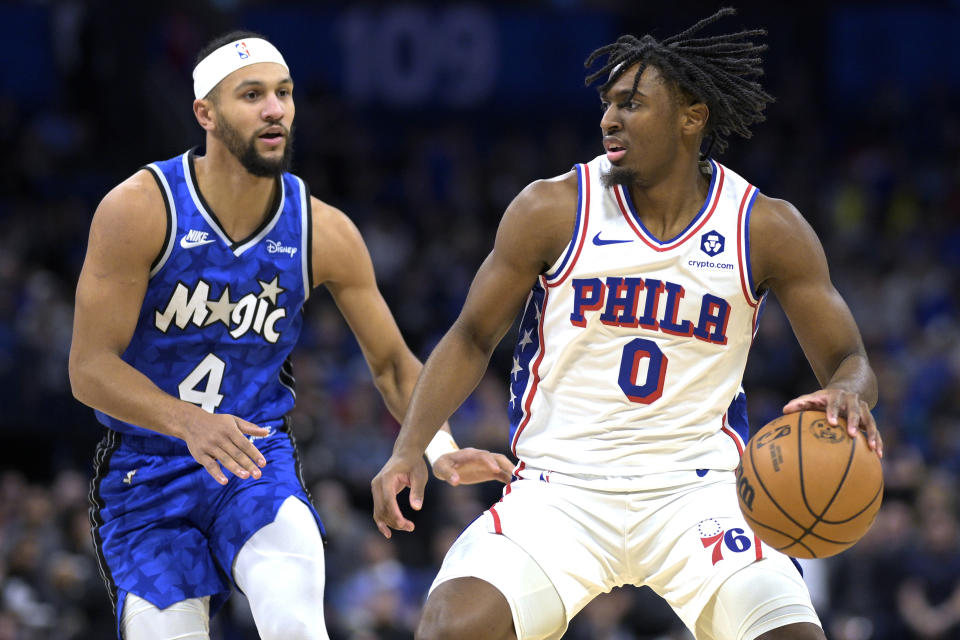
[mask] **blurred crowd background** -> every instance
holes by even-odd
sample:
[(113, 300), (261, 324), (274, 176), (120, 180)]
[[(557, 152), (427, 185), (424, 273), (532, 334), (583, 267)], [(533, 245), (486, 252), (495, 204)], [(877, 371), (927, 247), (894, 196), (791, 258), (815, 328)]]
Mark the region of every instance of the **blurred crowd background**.
[[(511, 198), (532, 179), (556, 175), (601, 153), (597, 94), (583, 86), (583, 61), (591, 50), (627, 32), (667, 37), (717, 9), (715, 3), (566, 0), (419, 4), (219, 0), (152, 2), (38, 0), (0, 4), (5, 35), (0, 72), (0, 613), (0, 640), (110, 638), (114, 623), (90, 541), (86, 493), (99, 426), (90, 410), (72, 399), (67, 376), (73, 297), (91, 215), (103, 194), (143, 164), (175, 155), (203, 140), (191, 113), (191, 72), (195, 54), (211, 37), (237, 27), (263, 32), (283, 50), (296, 82), (297, 136), (294, 170), (308, 181), (314, 194), (346, 211), (360, 227), (372, 254), (381, 288), (413, 350), (424, 358), (457, 315), (472, 275), (490, 248), (499, 218)], [(960, 1), (822, 2), (737, 2), (740, 13), (716, 29), (763, 26), (769, 30), (765, 85), (776, 98), (751, 140), (736, 139), (719, 159), (767, 193), (794, 202), (822, 237), (836, 285), (857, 318), (881, 386), (875, 415), (885, 440), (886, 503), (865, 540), (836, 558), (805, 564), (807, 579), (830, 638), (838, 640), (960, 639), (960, 532), (956, 486), (960, 465), (960, 96)], [(326, 615), (334, 640), (410, 639), (427, 588), (449, 544), (466, 524), (499, 497), (499, 485), (450, 488), (431, 480), (415, 532), (384, 540), (372, 524), (369, 482), (387, 457), (398, 427), (383, 407), (355, 342), (327, 294), (319, 291), (309, 302), (305, 329), (293, 363), (299, 397), (294, 424), (310, 489), (328, 531)], [(769, 303), (744, 381), (754, 430), (777, 415), (784, 401), (817, 386), (782, 312)], [(576, 640), (688, 638), (673, 613), (650, 591), (625, 588), (595, 600), (573, 624), (567, 637)], [(480, 387), (451, 421), (459, 443), (506, 452), (506, 383), (515, 334), (508, 334)], [(243, 597), (235, 597), (214, 623), (214, 639), (245, 640), (257, 637)]]

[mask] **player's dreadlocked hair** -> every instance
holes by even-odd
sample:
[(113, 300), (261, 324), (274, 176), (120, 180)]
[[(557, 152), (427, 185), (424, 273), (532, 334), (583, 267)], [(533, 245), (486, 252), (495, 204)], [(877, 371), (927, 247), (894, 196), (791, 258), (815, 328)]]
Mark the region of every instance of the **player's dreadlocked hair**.
[(664, 78), (696, 101), (705, 103), (710, 111), (706, 132), (712, 139), (703, 156), (707, 156), (714, 145), (720, 154), (726, 149), (728, 136), (733, 132), (747, 139), (751, 136), (749, 125), (764, 120), (763, 109), (773, 99), (754, 78), (763, 74), (760, 55), (768, 47), (764, 44), (756, 44), (750, 39), (767, 35), (764, 29), (745, 30), (729, 34), (696, 38), (691, 36), (723, 17), (735, 14), (735, 8), (722, 8), (711, 16), (701, 20), (687, 30), (659, 42), (648, 34), (640, 38), (629, 35), (622, 36), (613, 43), (599, 48), (590, 54), (584, 66), (589, 69), (601, 56), (607, 56), (604, 66), (586, 77), (587, 86), (608, 73), (608, 79), (600, 88), (601, 93), (605, 92), (635, 63), (641, 63), (632, 84), (635, 93), (642, 71), (648, 65), (655, 66)]

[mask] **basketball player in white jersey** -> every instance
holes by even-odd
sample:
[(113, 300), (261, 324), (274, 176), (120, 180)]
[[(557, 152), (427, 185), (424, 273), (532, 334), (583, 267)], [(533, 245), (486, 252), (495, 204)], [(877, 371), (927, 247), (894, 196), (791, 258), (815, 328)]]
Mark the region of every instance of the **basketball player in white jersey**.
[(734, 472), (747, 435), (745, 401), (740, 385), (763, 297), (773, 291), (786, 313), (823, 388), (788, 402), (783, 410), (824, 409), (832, 422), (845, 415), (851, 435), (864, 428), (871, 448), (880, 456), (883, 447), (869, 410), (878, 393), (856, 323), (830, 280), (822, 246), (811, 228), (791, 204), (759, 194), (746, 180), (706, 155), (711, 147), (722, 151), (731, 132), (746, 137), (770, 98), (756, 82), (763, 45), (751, 43), (763, 30), (700, 38), (694, 34), (733, 10), (723, 10), (667, 41), (626, 36), (592, 54), (587, 65), (606, 55), (606, 65), (587, 79), (607, 78), (600, 90), (604, 154), (560, 177), (532, 183), (507, 207), (492, 250), (475, 277), (461, 315), (426, 362), (391, 458), (373, 481), (374, 518), (382, 534), (414, 528), (399, 512), (395, 494), (409, 485), (411, 506), (420, 508), (427, 474), (421, 452), (440, 426), (478, 383), (494, 348), (521, 312), (521, 325), (510, 378), (511, 447), (519, 462), (501, 500), (475, 520), (449, 550), (426, 604), (417, 637), (422, 639), (529, 640), (562, 637), (570, 619), (596, 596), (622, 584), (649, 585), (670, 604), (698, 640), (823, 640), (824, 634), (801, 575), (788, 558), (758, 540), (738, 510)]

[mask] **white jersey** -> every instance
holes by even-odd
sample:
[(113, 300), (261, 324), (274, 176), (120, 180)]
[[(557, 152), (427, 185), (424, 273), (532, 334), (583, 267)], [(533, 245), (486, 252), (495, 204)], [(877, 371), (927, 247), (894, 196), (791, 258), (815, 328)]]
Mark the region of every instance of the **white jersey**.
[(578, 208), (574, 236), (562, 256), (534, 285), (523, 313), (513, 363), (510, 388), (511, 448), (520, 461), (517, 475), (570, 483), (588, 482), (614, 490), (635, 488), (648, 475), (676, 471), (735, 468), (747, 437), (746, 400), (740, 386), (762, 301), (756, 297), (749, 266), (749, 216), (758, 190), (724, 166), (709, 160), (711, 180), (705, 204), (683, 232), (664, 242), (647, 231), (635, 211), (627, 188), (601, 186), (600, 175), (611, 167), (604, 155), (588, 163), (578, 165)]

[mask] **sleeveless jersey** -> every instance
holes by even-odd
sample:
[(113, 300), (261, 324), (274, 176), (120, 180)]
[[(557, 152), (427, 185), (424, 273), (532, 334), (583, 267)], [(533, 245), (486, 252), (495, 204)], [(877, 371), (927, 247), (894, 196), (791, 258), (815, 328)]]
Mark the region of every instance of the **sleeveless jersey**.
[[(298, 340), (302, 319), (301, 309), (310, 291), (310, 196), (304, 181), (286, 172), (279, 179), (278, 197), (263, 224), (248, 237), (236, 242), (230, 239), (200, 193), (191, 152), (147, 166), (160, 188), (168, 215), (167, 233), (162, 252), (153, 267), (133, 337), (121, 357), (167, 393), (212, 412), (232, 414), (263, 427), (278, 427), (295, 402), (294, 382), (288, 356)], [(119, 432), (170, 440), (172, 446), (180, 441), (97, 412), (97, 417), (104, 425)]]
[(574, 236), (564, 253), (533, 287), (521, 317), (510, 382), (511, 449), (521, 462), (517, 473), (524, 478), (538, 472), (542, 479), (577, 483), (576, 478), (605, 478), (610, 489), (631, 488), (642, 475), (675, 471), (735, 468), (748, 434), (745, 397), (740, 386), (762, 301), (756, 296), (749, 265), (749, 216), (758, 191), (741, 177), (716, 162), (709, 160), (710, 188), (703, 207), (679, 236), (661, 242), (643, 226), (625, 187), (603, 188), (599, 177), (611, 167), (604, 155), (577, 167), (578, 205)]

